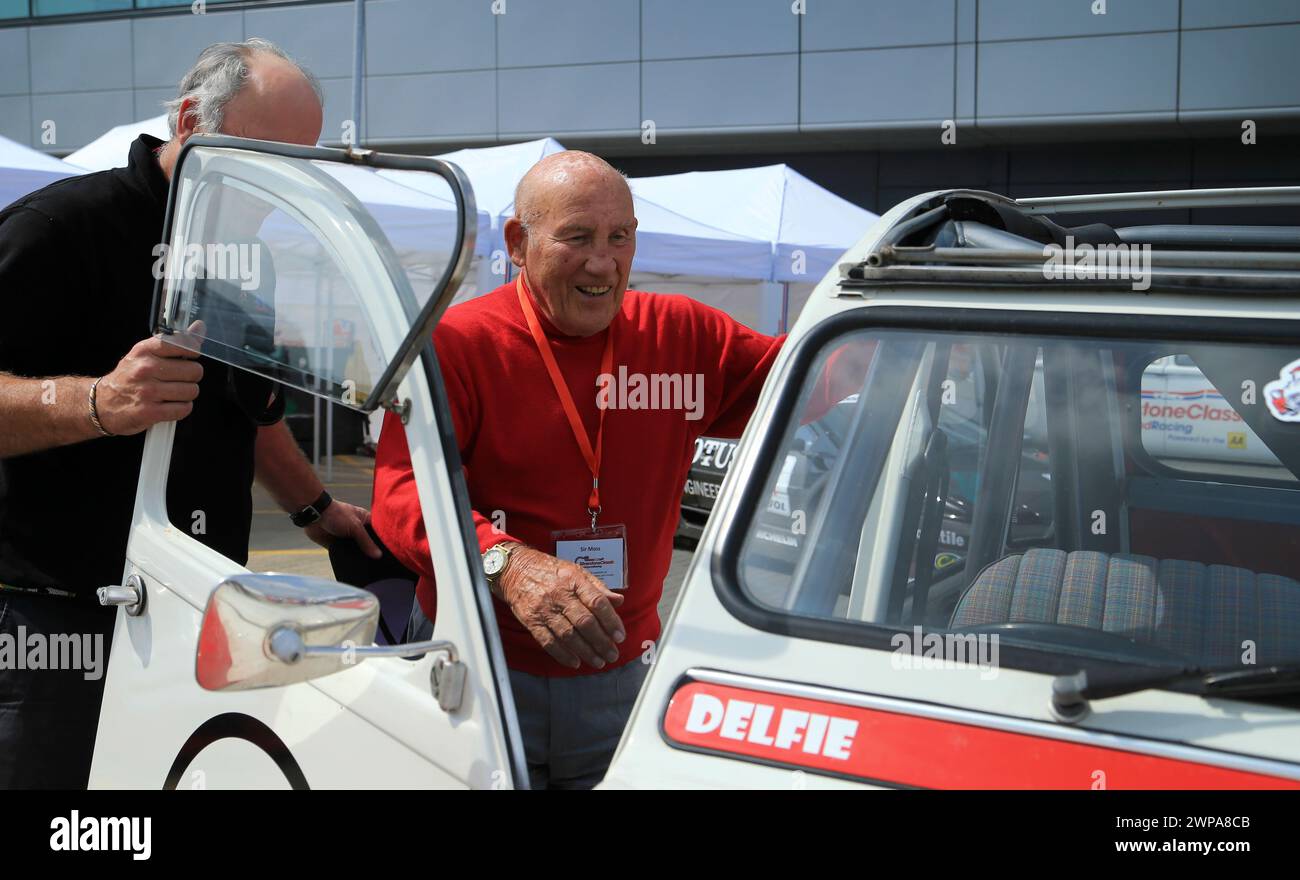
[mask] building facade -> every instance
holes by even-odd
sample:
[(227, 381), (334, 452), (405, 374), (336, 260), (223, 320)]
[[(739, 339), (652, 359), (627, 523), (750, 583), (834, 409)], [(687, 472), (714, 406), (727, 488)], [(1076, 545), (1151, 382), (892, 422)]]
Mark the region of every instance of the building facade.
[[(358, 131), (367, 147), (428, 153), (548, 136), (607, 155), (632, 175), (785, 162), (847, 198), (878, 212), (917, 190), (969, 185), (1019, 195), (1088, 191), (1292, 182), (1300, 146), (1300, 0), (367, 0), (364, 12), (364, 108)], [(261, 36), (283, 45), (320, 76), (326, 95), (325, 143), (340, 143), (351, 124), (356, 3), (138, 0), (0, 0), (0, 135), (63, 156), (115, 125), (156, 115), (199, 50), (212, 42)]]

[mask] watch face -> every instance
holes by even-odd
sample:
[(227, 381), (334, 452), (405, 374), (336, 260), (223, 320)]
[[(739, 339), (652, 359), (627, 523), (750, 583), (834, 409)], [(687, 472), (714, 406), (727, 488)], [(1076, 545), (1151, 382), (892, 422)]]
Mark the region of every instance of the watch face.
[(483, 563), (485, 574), (490, 577), (500, 573), (504, 566), (506, 559), (506, 554), (499, 548), (494, 547), (488, 550), (483, 557)]

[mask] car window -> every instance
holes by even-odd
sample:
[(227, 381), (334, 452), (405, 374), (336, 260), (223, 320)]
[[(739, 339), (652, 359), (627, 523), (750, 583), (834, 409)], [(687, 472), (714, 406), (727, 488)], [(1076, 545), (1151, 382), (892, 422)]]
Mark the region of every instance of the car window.
[(207, 356), (345, 406), (363, 408), (398, 351), (400, 341), (444, 275), (461, 240), (456, 203), (446, 183), (433, 172), (406, 172), (430, 179), (424, 191), (401, 185), (367, 170), (338, 163), (198, 145), (187, 152), (178, 177), (169, 241), (158, 249), (155, 276), (163, 280), (158, 323), (165, 332), (196, 331), (199, 349)]
[[(1295, 475), (1285, 468), (1217, 388), (1198, 367), (1190, 355), (1179, 354), (1161, 357), (1147, 365), (1142, 373), (1142, 448), (1160, 465), (1191, 474), (1237, 481), (1267, 480), (1296, 481)], [(1259, 389), (1248, 387), (1235, 389), (1239, 403), (1259, 395)]]
[[(1157, 339), (1141, 341), (874, 330), (856, 332), (827, 344), (803, 379), (801, 395), (768, 467), (739, 552), (740, 587), (753, 603), (783, 615), (844, 620), (870, 626), (992, 632), (1054, 650), (1127, 660), (1177, 660), (1207, 667), (1232, 666), (1244, 652), (1259, 660), (1300, 659), (1300, 562), (1290, 549), (1300, 544), (1300, 491), (1212, 479), (1171, 481), (1143, 469), (1153, 438), (1145, 405), (1160, 367), (1196, 371), (1215, 388), (1255, 381), (1260, 387), (1296, 354), (1262, 346), (1211, 344), (1176, 348)], [(1300, 425), (1279, 421), (1257, 398), (1254, 404), (1224, 399), (1219, 404), (1245, 427), (1272, 467), (1293, 483), (1300, 464)], [(873, 351), (870, 360), (853, 362), (840, 354), (855, 347)], [(1221, 469), (1233, 465), (1226, 452), (1206, 458)]]

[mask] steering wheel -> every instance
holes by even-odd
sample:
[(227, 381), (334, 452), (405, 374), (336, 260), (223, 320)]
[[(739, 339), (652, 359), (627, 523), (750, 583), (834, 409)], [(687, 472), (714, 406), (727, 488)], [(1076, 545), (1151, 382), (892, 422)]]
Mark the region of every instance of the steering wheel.
[(1093, 628), (1042, 622), (999, 622), (951, 628), (953, 632), (963, 634), (995, 634), (1013, 639), (1038, 642), (1054, 648), (1072, 648), (1110, 653), (1119, 653), (1165, 663), (1187, 663), (1187, 657), (1149, 643), (1142, 643), (1121, 635)]

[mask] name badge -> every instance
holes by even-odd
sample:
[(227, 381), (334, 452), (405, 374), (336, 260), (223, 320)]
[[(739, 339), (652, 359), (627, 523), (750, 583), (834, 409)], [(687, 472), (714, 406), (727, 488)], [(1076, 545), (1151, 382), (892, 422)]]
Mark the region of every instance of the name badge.
[(603, 582), (606, 587), (612, 590), (624, 590), (627, 585), (626, 527), (621, 525), (600, 526), (594, 530), (589, 527), (553, 532), (556, 557), (576, 564)]

